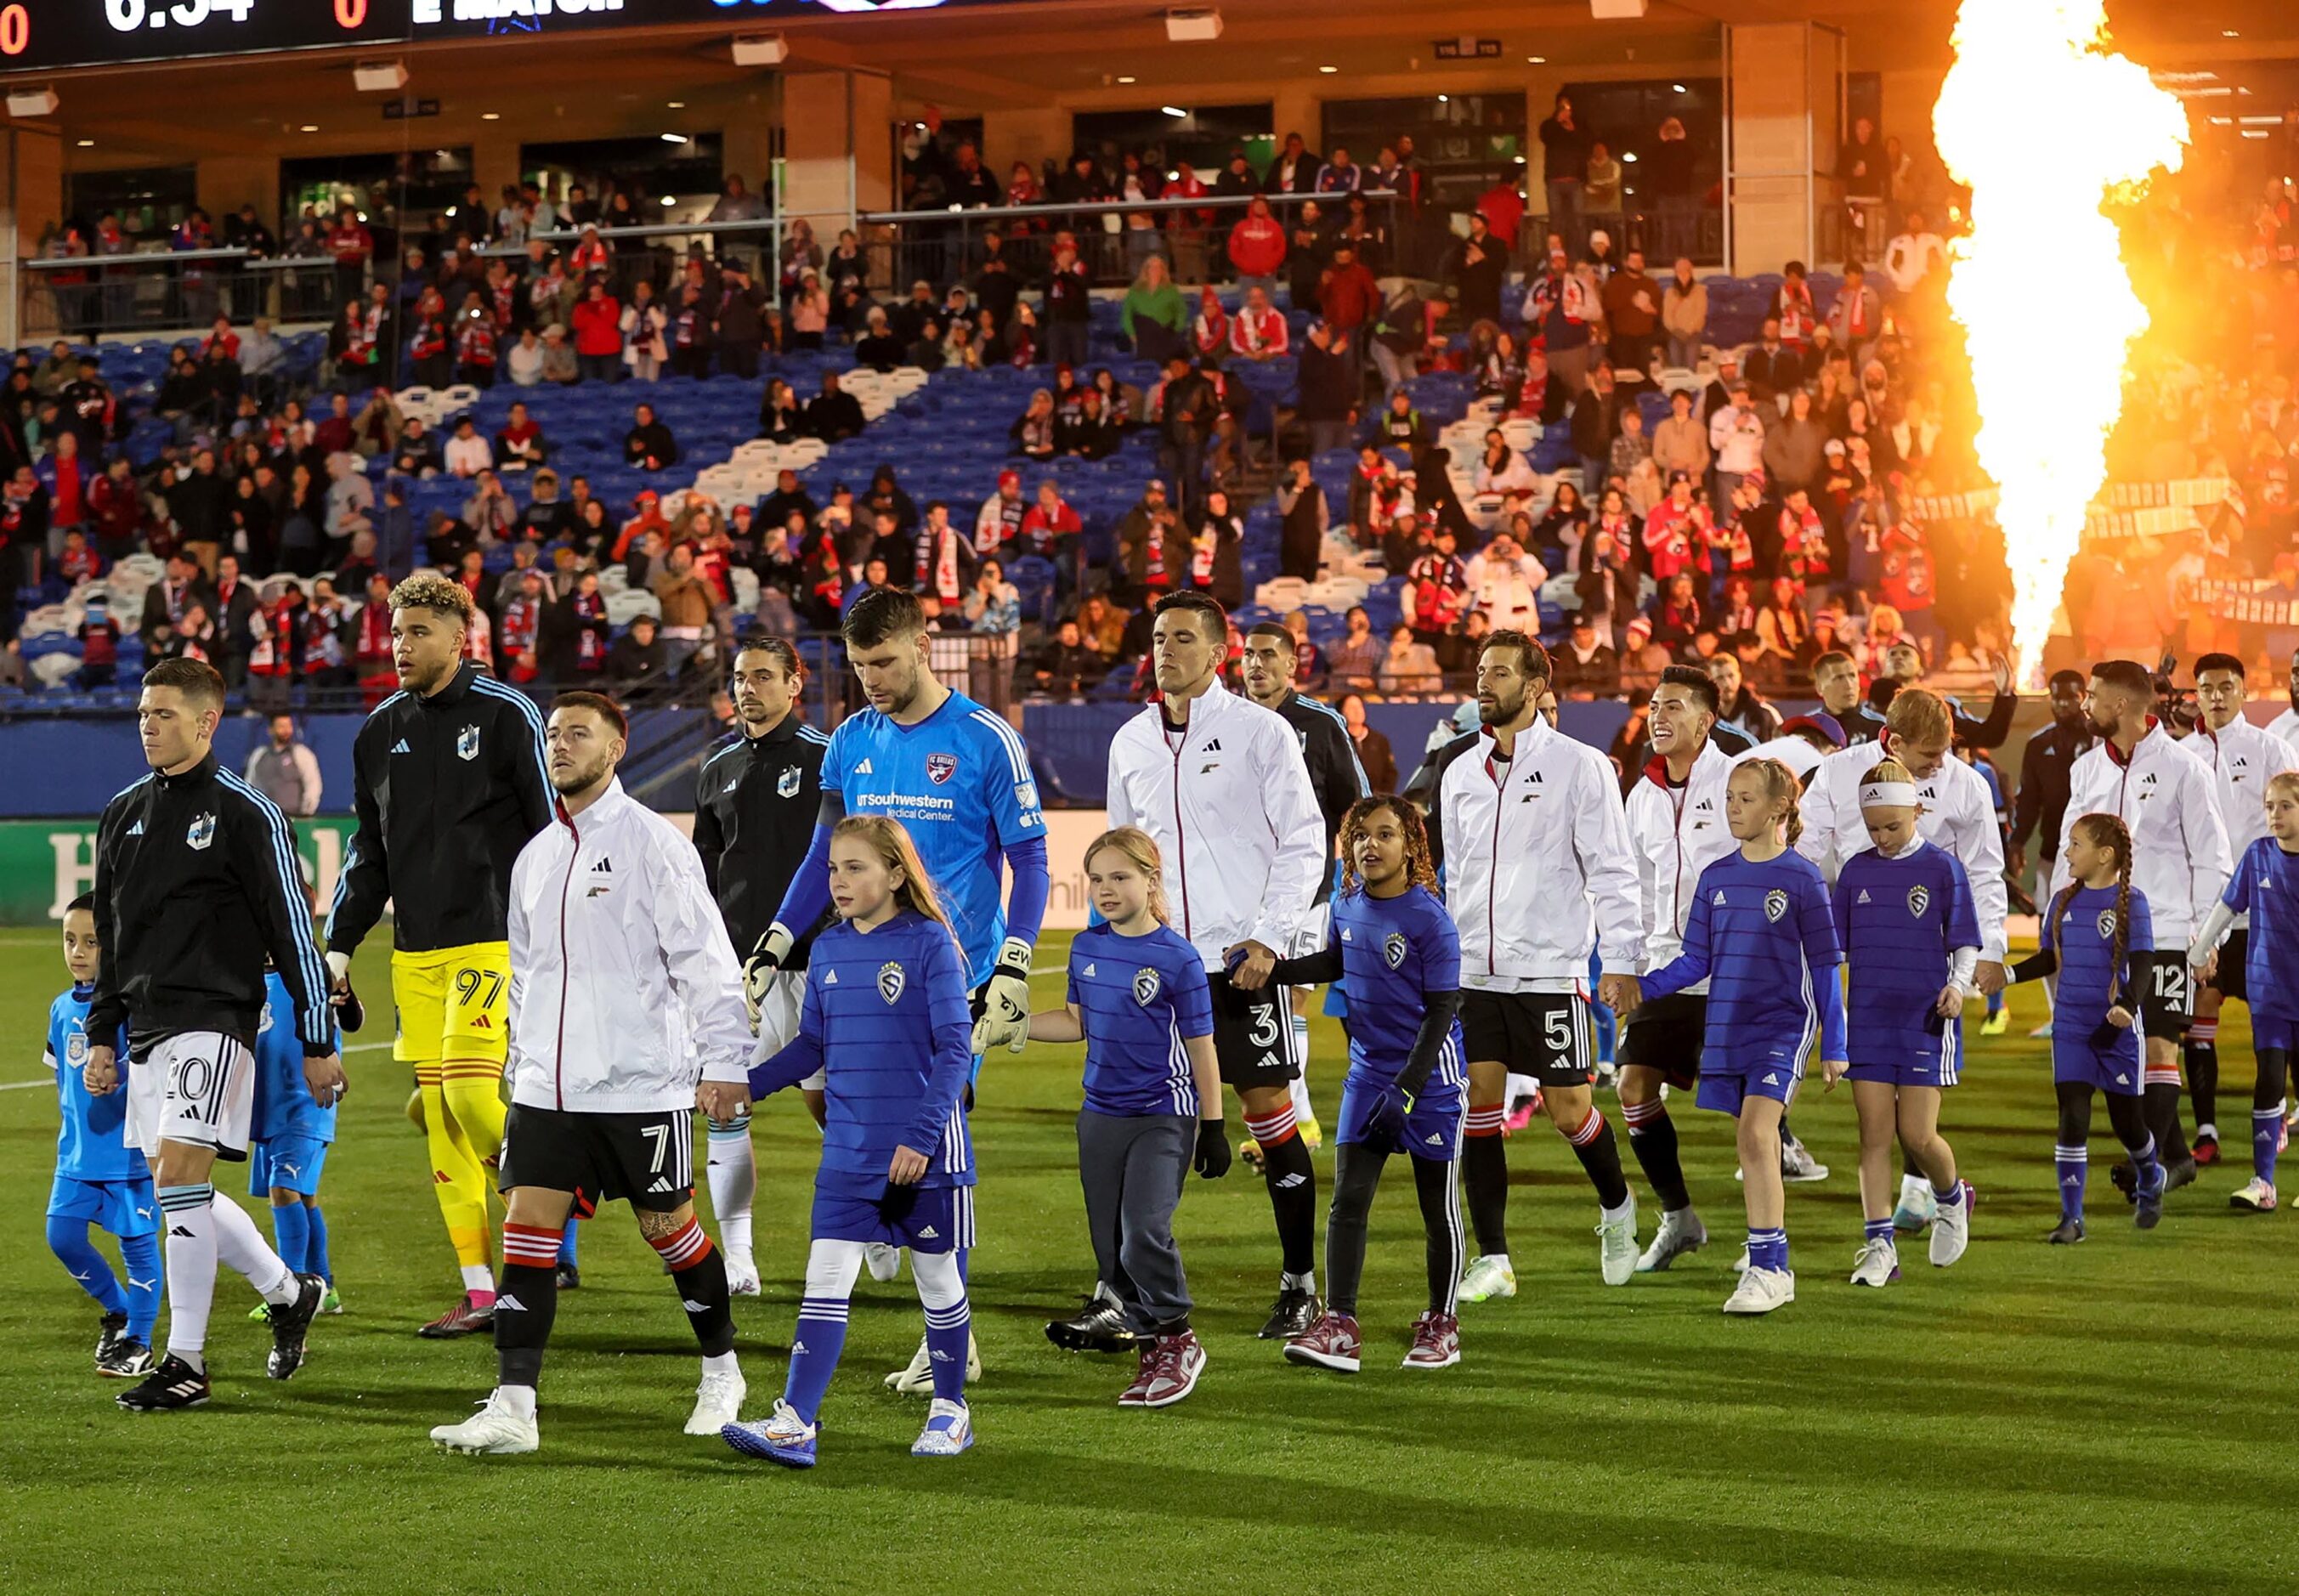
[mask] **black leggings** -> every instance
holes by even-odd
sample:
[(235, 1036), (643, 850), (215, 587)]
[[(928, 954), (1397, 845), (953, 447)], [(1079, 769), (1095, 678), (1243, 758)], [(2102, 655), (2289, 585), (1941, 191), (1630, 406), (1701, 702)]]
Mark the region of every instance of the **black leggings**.
[[(2094, 1086), (2085, 1082), (2062, 1081), (2055, 1084), (2059, 1113), (2058, 1143), (2065, 1148), (2081, 1148), (2087, 1144), (2090, 1135)], [(2141, 1095), (2104, 1092), (2112, 1129), (2128, 1151), (2136, 1156), (2150, 1145), (2151, 1139)]]
[[(1365, 1255), (1369, 1209), (1389, 1153), (1365, 1144), (1344, 1143), (1336, 1145), (1334, 1185), (1329, 1210), (1326, 1260), (1328, 1306), (1333, 1313), (1354, 1317)], [(1458, 1282), (1465, 1259), (1465, 1243), (1457, 1195), (1457, 1161), (1409, 1157), (1424, 1224), (1430, 1312), (1449, 1315), (1455, 1311)]]
[(2266, 1048), (2256, 1051), (2256, 1077), (2253, 1106), (2254, 1113), (2280, 1110), (2284, 1106), (2290, 1059), (2287, 1051), (2279, 1048)]

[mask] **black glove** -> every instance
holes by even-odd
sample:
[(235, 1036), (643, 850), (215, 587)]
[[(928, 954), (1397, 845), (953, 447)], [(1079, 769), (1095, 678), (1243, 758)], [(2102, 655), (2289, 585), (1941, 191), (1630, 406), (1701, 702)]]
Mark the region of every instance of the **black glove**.
[(1390, 1152), (1407, 1152), (1410, 1151), (1408, 1137), (1408, 1103), (1401, 1093), (1393, 1088), (1382, 1093), (1379, 1103), (1369, 1118), (1366, 1131), (1367, 1143)]
[(355, 993), (347, 983), (344, 989), (335, 1000), (334, 1005), (337, 1022), (343, 1031), (355, 1034), (362, 1028), (364, 1022), (364, 1008)]
[(1192, 1163), (1193, 1170), (1203, 1179), (1218, 1179), (1227, 1173), (1232, 1165), (1233, 1154), (1226, 1137), (1224, 1121), (1216, 1119), (1200, 1119)]

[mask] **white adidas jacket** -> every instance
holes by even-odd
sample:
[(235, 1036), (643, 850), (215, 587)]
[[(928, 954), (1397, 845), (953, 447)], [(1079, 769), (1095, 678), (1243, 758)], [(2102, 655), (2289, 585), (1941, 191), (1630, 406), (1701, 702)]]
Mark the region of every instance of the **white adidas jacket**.
[(2230, 860), (2238, 860), (2252, 842), (2268, 835), (2264, 809), (2264, 790), (2269, 778), (2282, 771), (2299, 769), (2299, 752), (2286, 739), (2239, 715), (2226, 729), (2215, 732), (2202, 724), (2180, 746), (2195, 754), (2210, 769), (2220, 819), (2228, 835)]
[[(1965, 869), (1981, 938), (1979, 959), (1998, 963), (2005, 960), (2008, 900), (2000, 826), (1985, 777), (1952, 754), (1932, 776), (1914, 783), (1920, 807), (1916, 827), (1919, 836), (1955, 856)], [(1808, 783), (1800, 810), (1803, 827), (1797, 851), (1818, 865), (1831, 885), (1850, 857), (1873, 848), (1860, 811), (1858, 794), (1863, 777), (1887, 755), (1879, 744), (1859, 744), (1826, 756)]]
[[(1681, 788), (1669, 786), (1664, 761), (1656, 756), (1626, 798), (1626, 819), (1635, 856), (1643, 941), (1640, 975), (1661, 968), (1680, 955), (1693, 890), (1706, 866), (1737, 848), (1725, 819), (1725, 788), (1731, 769), (1739, 761), (1712, 741), (1704, 745)], [(1706, 993), (1706, 980), (1686, 989), (1689, 993)]]
[(1209, 970), (1221, 970), (1226, 948), (1249, 939), (1285, 954), (1331, 863), (1324, 828), (1297, 734), (1280, 715), (1224, 689), (1217, 680), (1191, 703), (1185, 731), (1168, 733), (1162, 704), (1154, 702), (1122, 726), (1109, 748), (1106, 805), (1110, 827), (1136, 825), (1158, 843), (1174, 927), (1196, 948)]
[(2167, 951), (2185, 948), (2223, 889), (2232, 869), (2227, 835), (2220, 820), (2211, 769), (2202, 759), (2167, 735), (2153, 717), (2127, 761), (2104, 740), (2076, 761), (2071, 771), (2071, 791), (2050, 889), (2056, 894), (2071, 878), (2065, 847), (2074, 822), (2089, 812), (2113, 812), (2129, 827), (2134, 844), (2133, 884), (2148, 900), (2156, 948)]
[(1490, 759), (1495, 739), (1484, 729), (1449, 750), (1437, 785), (1448, 905), (1459, 930), (1462, 982), (1511, 989), (1530, 982), (1584, 984), (1593, 947), (1606, 974), (1634, 974), (1642, 935), (1638, 918), (1638, 883), (1623, 805), (1610, 762), (1595, 749), (1561, 735), (1539, 718), (1515, 737), (1512, 758), (1503, 765)]
[(667, 821), (626, 794), (618, 781), (577, 818), (557, 819), (525, 846), (513, 868), (509, 910), (512, 1101), (521, 1106), (595, 1113), (646, 1113), (693, 1106), (698, 1081), (743, 1082), (752, 1042), (743, 1005), (740, 968), (693, 844)]

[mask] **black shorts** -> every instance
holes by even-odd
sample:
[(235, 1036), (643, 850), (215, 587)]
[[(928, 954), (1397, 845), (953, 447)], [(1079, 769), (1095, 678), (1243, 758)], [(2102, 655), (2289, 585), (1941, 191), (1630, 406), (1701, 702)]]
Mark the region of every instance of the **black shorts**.
[(1501, 1061), (1511, 1072), (1533, 1077), (1544, 1089), (1589, 1085), (1593, 1078), (1595, 1053), (1593, 1019), (1589, 1001), (1577, 993), (1495, 992), (1472, 988), (1463, 990), (1460, 1019), (1467, 1058), (1472, 1063)]
[(2247, 929), (2238, 927), (2229, 931), (2220, 946), (2214, 975), (2205, 985), (2226, 999), (2248, 1002), (2245, 972), (2248, 935)]
[(2184, 949), (2133, 954), (2132, 963), (2139, 988), (2141, 1033), (2147, 1038), (2179, 1042), (2190, 1024), (2194, 1000), (2194, 980)]
[(525, 1185), (574, 1193), (576, 1216), (587, 1218), (604, 1203), (622, 1199), (641, 1210), (671, 1213), (691, 1200), (693, 1190), (693, 1108), (643, 1113), (610, 1113), (557, 1110), (515, 1104), (509, 1110), (499, 1168), (499, 1190)]
[(1638, 1067), (1657, 1070), (1671, 1087), (1690, 1091), (1697, 1083), (1705, 1039), (1706, 994), (1680, 993), (1645, 1002), (1621, 1031), (1616, 1057), (1622, 1068)]
[(1293, 1034), (1289, 989), (1272, 985), (1248, 993), (1234, 987), (1224, 972), (1208, 972), (1214, 1043), (1221, 1082), (1238, 1089), (1285, 1085), (1300, 1076), (1302, 1065), (1292, 1055)]

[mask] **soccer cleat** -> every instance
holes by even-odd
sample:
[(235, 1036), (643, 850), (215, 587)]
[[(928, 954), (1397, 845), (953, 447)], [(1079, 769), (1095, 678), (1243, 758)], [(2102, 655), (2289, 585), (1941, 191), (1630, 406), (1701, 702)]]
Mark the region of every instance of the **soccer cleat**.
[(126, 1314), (107, 1314), (100, 1316), (98, 1339), (94, 1352), (95, 1366), (101, 1369), (106, 1358), (125, 1336), (129, 1321)]
[(115, 1340), (108, 1349), (95, 1359), (95, 1367), (97, 1374), (109, 1377), (121, 1378), (137, 1377), (150, 1374), (154, 1367), (153, 1353), (145, 1342), (122, 1335)]
[(2047, 1018), (2043, 1024), (2031, 1030), (2029, 1034), (2030, 1039), (2050, 1040), (2053, 1035), (2053, 1021)]
[(2123, 1196), (2128, 1205), (2137, 1201), (2137, 1167), (2127, 1160), (2112, 1167), (2110, 1176), (2112, 1184)]
[(1511, 1135), (1526, 1128), (1533, 1118), (1541, 1111), (1544, 1101), (1541, 1093), (1537, 1090), (1530, 1095), (1521, 1098), (1510, 1108), (1504, 1119), (1504, 1133)]
[(1929, 1181), (1918, 1176), (1909, 1175), (1903, 1177), (1898, 1201), (1892, 1217), (1895, 1232), (1908, 1233), (1921, 1232), (1932, 1223), (1938, 1212), (1937, 1199)]
[(344, 1309), (340, 1294), (335, 1284), (331, 1281), (327, 1286), (319, 1312), (324, 1315), (334, 1317), (343, 1316)]
[(1323, 1130), (1321, 1123), (1313, 1116), (1299, 1120), (1297, 1129), (1306, 1147), (1314, 1152), (1323, 1147)]
[(433, 1426), (429, 1437), (440, 1450), (468, 1455), (512, 1455), (535, 1452), (539, 1448), (539, 1431), (536, 1418), (531, 1412), (523, 1414), (514, 1409), (500, 1386), (478, 1408), (477, 1414), (457, 1425)]
[(556, 1288), (562, 1292), (580, 1289), (581, 1280), (579, 1267), (575, 1264), (562, 1262), (556, 1266), (555, 1274)]
[(1637, 1259), (1637, 1272), (1653, 1272), (1668, 1269), (1675, 1259), (1698, 1250), (1708, 1240), (1706, 1230), (1696, 1212), (1689, 1207), (1664, 1213), (1652, 1244)]
[(206, 1404), (210, 1395), (209, 1377), (203, 1368), (196, 1369), (170, 1352), (143, 1381), (114, 1398), (117, 1405), (127, 1410), (137, 1412), (162, 1412), (180, 1410)]
[(879, 1283), (892, 1282), (899, 1276), (901, 1261), (901, 1249), (882, 1243), (865, 1243), (865, 1263), (871, 1278)]
[(1829, 1167), (1817, 1161), (1801, 1141), (1784, 1132), (1781, 1141), (1781, 1166), (1783, 1180), (1791, 1184), (1825, 1181), (1830, 1172)]
[(1938, 1208), (1929, 1247), (1929, 1260), (1937, 1268), (1951, 1267), (1961, 1259), (1969, 1245), (1971, 1220), (1977, 1200), (1976, 1190), (1969, 1181), (1961, 1181), (1962, 1195), (1959, 1203)]
[(718, 1434), (739, 1419), (742, 1404), (747, 1394), (747, 1384), (739, 1370), (724, 1373), (704, 1373), (698, 1383), (696, 1404), (684, 1427), (684, 1434), (699, 1436)]
[(1460, 1360), (1458, 1322), (1456, 1316), (1428, 1311), (1418, 1317), (1413, 1325), (1413, 1344), (1400, 1365), (1406, 1369), (1435, 1369), (1457, 1366)]
[(756, 1297), (761, 1294), (760, 1276), (753, 1258), (748, 1253), (736, 1254), (729, 1252), (726, 1260), (729, 1293), (735, 1295)]
[(1176, 1404), (1191, 1394), (1207, 1361), (1207, 1352), (1191, 1330), (1179, 1334), (1158, 1338), (1150, 1379), (1142, 1393), (1140, 1406), (1158, 1409)]
[(1746, 1274), (1750, 1267), (1750, 1255), (1748, 1246), (1744, 1243), (1736, 1258), (1733, 1268), (1736, 1277)]
[(768, 1420), (730, 1424), (720, 1429), (721, 1437), (735, 1450), (745, 1455), (774, 1461), (791, 1467), (809, 1468), (816, 1465), (818, 1426), (803, 1420), (785, 1400), (777, 1399), (772, 1415)]
[(2193, 1184), (2197, 1176), (2197, 1161), (2192, 1154), (2164, 1165), (2165, 1179), (2162, 1190), (2163, 1193)]
[(1268, 1318), (1259, 1332), (1259, 1339), (1290, 1340), (1303, 1334), (1318, 1318), (1321, 1305), (1314, 1293), (1296, 1287), (1283, 1287), (1280, 1291)]
[(1053, 1344), (1067, 1351), (1120, 1353), (1137, 1349), (1141, 1339), (1125, 1327), (1121, 1309), (1107, 1298), (1097, 1296), (1087, 1299), (1081, 1311), (1068, 1319), (1047, 1323), (1044, 1334)]
[(968, 1403), (938, 1397), (931, 1403), (927, 1421), (911, 1449), (913, 1457), (928, 1458), (953, 1457), (971, 1448), (975, 1440)]
[(249, 1311), (245, 1318), (251, 1322), (265, 1322), (269, 1320), (270, 1306), (268, 1302), (259, 1301)]
[(1265, 1168), (1265, 1160), (1257, 1141), (1249, 1136), (1240, 1141), (1236, 1151), (1238, 1160), (1243, 1163), (1256, 1175), (1263, 1174)]
[[(930, 1395), (934, 1388), (932, 1363), (928, 1344), (923, 1335), (918, 1348), (910, 1363), (905, 1368), (889, 1373), (884, 1381), (885, 1386), (901, 1395)], [(978, 1381), (982, 1376), (982, 1367), (978, 1353), (978, 1346), (970, 1332), (966, 1376), (968, 1383)]]
[(2062, 1245), (2080, 1243), (2086, 1237), (2085, 1221), (2080, 1218), (2062, 1219), (2045, 1238), (2049, 1244)]
[(1751, 1268), (1742, 1274), (1739, 1285), (1722, 1307), (1726, 1314), (1754, 1316), (1766, 1314), (1795, 1300), (1795, 1278), (1792, 1271)]
[(492, 1331), (494, 1321), (494, 1302), (479, 1305), (468, 1291), (444, 1313), (418, 1330), (419, 1336), (432, 1339), (452, 1339), (478, 1331)]
[(2009, 1008), (2005, 1007), (1987, 1017), (1980, 1027), (1980, 1035), (1987, 1036), (1999, 1036), (2007, 1033), (2011, 1018)]
[(1512, 1298), (1516, 1294), (1517, 1285), (1513, 1268), (1506, 1257), (1499, 1255), (1481, 1255), (1472, 1261), (1464, 1274), (1457, 1293), (1458, 1301), (1465, 1302), (1481, 1302), (1497, 1298)]
[(2199, 1134), (2194, 1140), (2191, 1150), (2193, 1159), (2197, 1167), (2207, 1167), (2219, 1163), (2220, 1157), (2220, 1143), (2215, 1135)]
[(298, 1294), (292, 1304), (270, 1306), (270, 1317), (274, 1345), (266, 1360), (266, 1372), (271, 1379), (284, 1381), (292, 1377), (303, 1363), (308, 1329), (320, 1309), (327, 1290), (324, 1279), (314, 1274), (297, 1274)]
[(1854, 1285), (1880, 1288), (1899, 1278), (1896, 1243), (1888, 1238), (1864, 1240), (1858, 1251), (1848, 1283)]
[(2153, 1230), (2161, 1219), (2164, 1195), (2170, 1188), (2169, 1172), (2161, 1164), (2155, 1167), (2157, 1178), (2152, 1186), (2142, 1185), (2135, 1193), (2135, 1226), (2143, 1230)]
[(2276, 1209), (2278, 1200), (2276, 1189), (2264, 1180), (2255, 1176), (2242, 1188), (2229, 1196), (2230, 1207), (2258, 1212), (2269, 1212)]
[(1327, 1311), (1287, 1342), (1282, 1352), (1288, 1362), (1350, 1373), (1360, 1371), (1362, 1345), (1357, 1323), (1352, 1316)]
[(1134, 1380), (1118, 1395), (1117, 1405), (1124, 1407), (1141, 1407), (1150, 1386), (1159, 1370), (1159, 1342), (1154, 1339), (1141, 1341), (1137, 1346), (1138, 1366)]
[(1600, 1274), (1606, 1284), (1618, 1287), (1631, 1282), (1639, 1263), (1635, 1200), (1631, 1193), (1625, 1205), (1625, 1211), (1617, 1218), (1601, 1218), (1596, 1231), (1600, 1243)]

